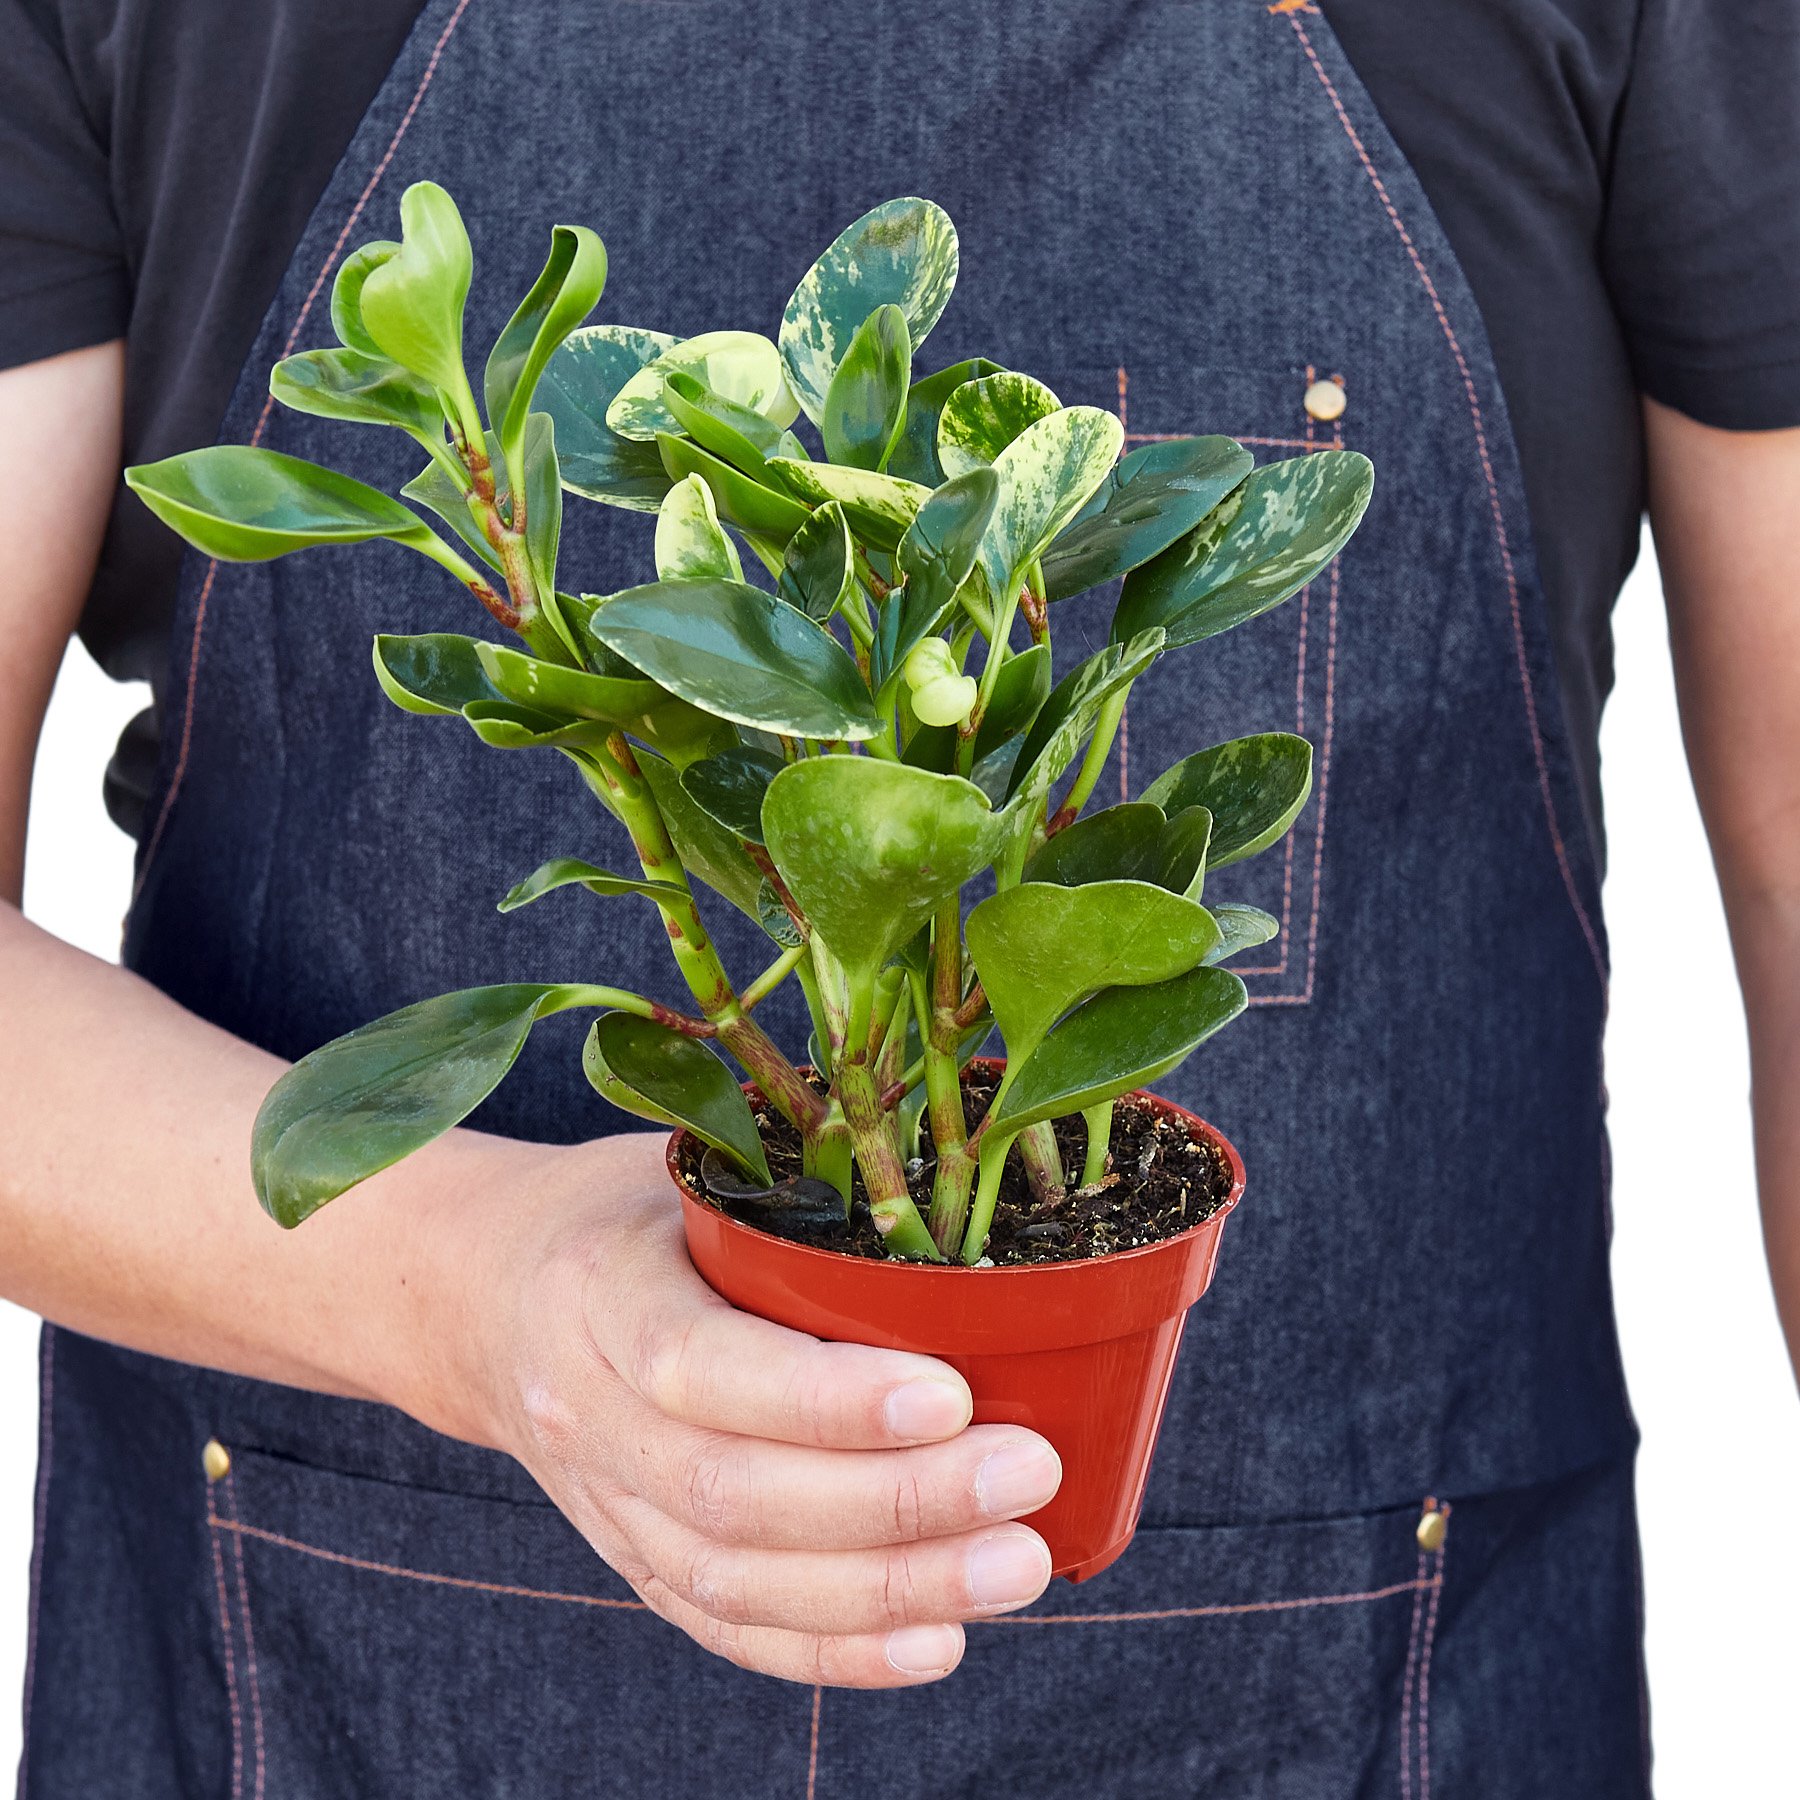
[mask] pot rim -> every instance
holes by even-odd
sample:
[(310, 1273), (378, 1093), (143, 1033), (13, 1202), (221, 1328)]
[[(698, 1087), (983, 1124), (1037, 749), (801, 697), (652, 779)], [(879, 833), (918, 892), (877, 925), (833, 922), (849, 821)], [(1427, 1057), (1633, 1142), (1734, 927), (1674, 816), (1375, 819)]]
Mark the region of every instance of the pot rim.
[[(685, 1126), (671, 1132), (665, 1147), (665, 1164), (684, 1205), (699, 1208), (735, 1231), (749, 1234), (761, 1244), (774, 1244), (782, 1254), (865, 1271), (890, 1270), (894, 1279), (970, 1274), (1019, 1280), (1085, 1269), (1126, 1266), (1170, 1252), (1200, 1232), (1218, 1230), (1237, 1205), (1245, 1190), (1246, 1172), (1240, 1153), (1222, 1131), (1189, 1109), (1144, 1087), (1118, 1097), (1147, 1105), (1150, 1110), (1181, 1119), (1193, 1140), (1206, 1140), (1224, 1156), (1232, 1184), (1225, 1200), (1212, 1212), (1183, 1231), (1151, 1243), (1092, 1257), (976, 1269), (957, 1260), (929, 1263), (894, 1257), (873, 1258), (802, 1244), (742, 1221), (697, 1195), (680, 1172), (679, 1161), (683, 1142), (691, 1135)], [(1004, 1058), (979, 1056), (969, 1060), (968, 1069), (996, 1070), (1004, 1067)], [(754, 1103), (768, 1104), (754, 1083), (741, 1084)]]

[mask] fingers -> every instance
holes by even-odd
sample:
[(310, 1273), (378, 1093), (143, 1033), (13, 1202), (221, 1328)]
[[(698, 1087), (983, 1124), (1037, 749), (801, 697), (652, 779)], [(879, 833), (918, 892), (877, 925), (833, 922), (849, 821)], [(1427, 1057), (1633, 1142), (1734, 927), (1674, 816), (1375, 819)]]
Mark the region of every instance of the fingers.
[(734, 1309), (711, 1292), (684, 1261), (662, 1267), (627, 1323), (613, 1305), (591, 1310), (595, 1342), (622, 1378), (659, 1413), (693, 1426), (795, 1444), (842, 1449), (881, 1448), (949, 1439), (968, 1424), (973, 1406), (965, 1380), (947, 1365), (925, 1356), (852, 1344), (826, 1343)]

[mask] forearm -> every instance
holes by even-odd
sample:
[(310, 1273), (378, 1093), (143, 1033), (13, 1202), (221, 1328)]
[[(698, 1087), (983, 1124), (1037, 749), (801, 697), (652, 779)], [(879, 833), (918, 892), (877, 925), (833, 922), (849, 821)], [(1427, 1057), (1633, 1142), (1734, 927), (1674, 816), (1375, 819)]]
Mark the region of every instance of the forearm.
[(516, 1181), (520, 1147), (462, 1130), (376, 1178), (297, 1232), (284, 1232), (261, 1212), (248, 1179), (251, 1120), (282, 1063), (194, 1017), (131, 973), (76, 951), (0, 905), (0, 986), (7, 1029), (0, 1036), (0, 1090), (6, 1097), (0, 1140), (0, 1293), (58, 1323), (148, 1352), (341, 1395), (386, 1400), (463, 1430), (442, 1367), (442, 1347), (458, 1342), (459, 1272), (433, 1266), (434, 1258), (478, 1248), (483, 1217), (506, 1209), (482, 1204), (505, 1156)]

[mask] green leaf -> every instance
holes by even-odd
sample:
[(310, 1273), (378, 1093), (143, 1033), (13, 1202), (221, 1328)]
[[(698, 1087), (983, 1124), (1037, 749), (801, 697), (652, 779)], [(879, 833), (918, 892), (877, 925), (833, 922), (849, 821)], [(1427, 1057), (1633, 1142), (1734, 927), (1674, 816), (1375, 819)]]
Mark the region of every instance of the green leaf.
[(874, 310), (854, 334), (827, 392), (820, 427), (826, 455), (835, 463), (873, 470), (884, 468), (904, 422), (911, 366), (911, 345), (904, 312), (891, 302)]
[(770, 458), (768, 466), (797, 496), (815, 505), (838, 501), (856, 535), (875, 548), (890, 552), (895, 549), (930, 496), (930, 490), (888, 474), (826, 463), (812, 463), (786, 457)]
[(498, 749), (567, 748), (593, 747), (602, 744), (613, 728), (605, 722), (545, 713), (509, 700), (472, 702), (463, 708), (463, 716), (481, 742)]
[(753, 477), (759, 476), (768, 457), (782, 452), (783, 441), (791, 434), (757, 412), (720, 396), (692, 375), (675, 369), (664, 377), (663, 402), (684, 432), (703, 448)]
[(578, 885), (599, 896), (637, 895), (656, 901), (685, 899), (684, 891), (674, 884), (618, 875), (573, 858), (556, 858), (545, 862), (529, 876), (514, 886), (498, 904), (497, 911), (509, 913), (529, 904), (558, 889)]
[(874, 654), (874, 675), (877, 688), (884, 687), (919, 642), (941, 628), (956, 603), (957, 592), (971, 574), (984, 537), (992, 521), (1000, 493), (999, 477), (983, 467), (946, 482), (922, 504), (895, 552), (895, 568), (905, 579), (905, 587), (882, 606)]
[(1161, 633), (1146, 632), (1125, 646), (1109, 645), (1079, 664), (1054, 688), (1037, 715), (1021, 749), (1009, 787), (1008, 808), (1028, 815), (1041, 803), (1088, 736), (1106, 702), (1150, 666), (1162, 652)]
[(1317, 576), (1332, 560), (1358, 525), (1372, 493), (1373, 466), (1359, 453), (1327, 450), (1255, 469), (1201, 525), (1127, 577), (1112, 626), (1118, 640), (1155, 625), (1166, 629), (1170, 649), (1191, 644), (1233, 628), (1280, 604)]
[(664, 757), (640, 752), (638, 759), (642, 773), (653, 794), (684, 868), (753, 920), (760, 923), (759, 894), (764, 884), (764, 873), (748, 855), (741, 840), (701, 809), (681, 784), (679, 771)]
[(881, 728), (881, 720), (854, 661), (829, 633), (786, 602), (746, 584), (715, 580), (652, 583), (609, 597), (596, 608), (590, 622), (595, 636), (667, 689), (713, 716), (787, 736), (850, 740), (872, 738)]
[(405, 1157), (462, 1121), (507, 1074), (537, 1019), (581, 1002), (587, 990), (564, 985), (510, 984), (464, 990), (416, 1003), (339, 1038), (301, 1059), (278, 1080), (258, 1111), (252, 1135), (252, 1175), (263, 1208), (284, 1227), (293, 1227), (343, 1191)]
[[(1008, 658), (998, 673), (990, 702), (977, 730), (973, 755), (978, 766), (1010, 739), (1029, 728), (1051, 692), (1051, 654), (1049, 646), (1041, 643)], [(948, 770), (953, 766), (958, 736), (954, 727), (920, 727), (909, 740), (903, 755), (904, 762), (929, 769)]]
[(736, 549), (720, 525), (711, 491), (698, 475), (688, 475), (674, 485), (659, 508), (654, 547), (655, 565), (660, 580), (699, 579), (710, 578), (742, 582), (744, 572)]
[(562, 517), (562, 489), (552, 421), (546, 413), (532, 412), (526, 420), (521, 450), (525, 484), (525, 545), (527, 559), (535, 575), (538, 592), (554, 595)]
[(1005, 597), (1100, 486), (1115, 463), (1123, 440), (1123, 429), (1116, 415), (1091, 406), (1057, 410), (1033, 424), (1003, 449), (992, 466), (1000, 480), (1000, 501), (981, 548), (981, 565), (993, 596)]
[(1025, 374), (1004, 370), (958, 386), (943, 404), (937, 431), (938, 460), (945, 473), (951, 477), (994, 464), (1003, 450), (1038, 420), (1063, 409), (1060, 399), (1044, 384)]
[(1280, 924), (1274, 917), (1254, 907), (1238, 903), (1223, 903), (1212, 909), (1221, 931), (1220, 942), (1205, 960), (1210, 964), (1220, 963), (1246, 949), (1268, 942), (1279, 934)]
[(461, 714), (465, 706), (504, 699), (482, 669), (477, 641), (459, 634), (428, 634), (416, 636), (376, 635), (373, 644), (374, 668), (383, 691), (400, 709), (423, 715)]
[(680, 431), (680, 422), (664, 401), (664, 381), (672, 373), (687, 373), (716, 394), (785, 428), (797, 416), (798, 406), (788, 386), (777, 345), (759, 334), (739, 331), (716, 331), (676, 343), (628, 380), (606, 410), (607, 427), (622, 437), (649, 443), (661, 433)]
[(909, 391), (906, 416), (901, 435), (888, 462), (889, 473), (935, 488), (943, 483), (946, 475), (938, 459), (937, 437), (942, 408), (952, 394), (964, 383), (1000, 372), (1000, 365), (983, 358), (973, 358), (938, 371), (914, 383)]
[(363, 244), (347, 255), (339, 267), (334, 281), (330, 310), (333, 328), (344, 346), (370, 357), (386, 359), (365, 325), (361, 313), (361, 292), (369, 274), (400, 252), (401, 246), (391, 241), (377, 240)]
[(1050, 882), (1070, 887), (1114, 879), (1147, 882), (1197, 901), (1200, 896), (1213, 820), (1204, 807), (1190, 807), (1168, 818), (1159, 805), (1131, 801), (1080, 818), (1046, 842), (1024, 869), (1025, 882)]
[(589, 314), (605, 287), (608, 260), (600, 237), (585, 227), (560, 225), (553, 227), (551, 251), (545, 267), (496, 341), (485, 368), (484, 391), (489, 423), (501, 443), (504, 459), (510, 467), (523, 448), (525, 424), (539, 380), (563, 340)]
[(538, 388), (537, 402), (554, 420), (562, 485), (587, 498), (634, 511), (655, 511), (671, 485), (658, 448), (618, 436), (605, 423), (606, 410), (627, 380), (680, 340), (665, 334), (634, 328), (604, 325), (575, 330), (552, 355)]
[(786, 765), (782, 756), (751, 746), (739, 746), (690, 765), (681, 775), (681, 784), (697, 806), (719, 824), (739, 838), (761, 845), (763, 841), (762, 806), (770, 783)]
[(856, 583), (853, 543), (844, 510), (832, 501), (817, 508), (789, 541), (777, 587), (780, 597), (822, 625), (850, 598)]
[(1208, 866), (1216, 870), (1252, 855), (1278, 841), (1288, 831), (1311, 792), (1312, 750), (1306, 739), (1287, 733), (1266, 733), (1236, 739), (1196, 752), (1160, 775), (1141, 796), (1172, 815), (1187, 807), (1205, 806), (1214, 818)]
[(429, 528), (408, 508), (372, 487), (314, 463), (261, 448), (219, 444), (125, 470), (125, 481), (158, 518), (207, 556), (228, 561), (263, 561), (309, 547), (389, 538), (417, 541), (429, 537)]
[(765, 479), (746, 474), (691, 441), (666, 433), (659, 435), (655, 443), (670, 481), (697, 474), (711, 490), (719, 515), (746, 533), (754, 534), (777, 546), (784, 545), (806, 522), (810, 512), (787, 492), (765, 484)]
[(433, 388), (388, 359), (345, 348), (310, 350), (281, 360), (271, 370), (270, 391), (278, 401), (293, 410), (313, 416), (393, 426), (442, 441), (445, 419)]
[(1159, 886), (1133, 880), (1111, 880), (1075, 887), (1029, 881), (992, 896), (975, 907), (966, 922), (966, 941), (1013, 1065), (1024, 1065), (1061, 1015), (1105, 987), (1154, 985), (1197, 967), (1219, 940), (1219, 929), (1205, 908)]
[(1222, 969), (1203, 966), (1155, 986), (1107, 989), (1088, 1001), (1047, 1036), (1035, 1054), (1016, 1074), (989, 1129), (1014, 1134), (1041, 1120), (1066, 1116), (1104, 1103), (1153, 1082), (1180, 1064), (1194, 1049), (1244, 1010), (1248, 995), (1240, 978)]
[(460, 213), (450, 195), (434, 182), (418, 182), (407, 188), (401, 199), (402, 242), (399, 251), (369, 270), (359, 292), (362, 323), (381, 353), (447, 393), (457, 393), (466, 383), (462, 351), (463, 315), (472, 272), (472, 250)]
[(791, 387), (813, 422), (821, 422), (831, 382), (858, 328), (880, 306), (893, 303), (902, 311), (913, 351), (922, 345), (947, 305), (959, 269), (956, 228), (941, 207), (922, 198), (893, 199), (871, 210), (842, 231), (803, 278), (785, 309), (778, 339)]
[(587, 719), (622, 726), (634, 724), (665, 695), (653, 679), (607, 677), (539, 659), (524, 651), (501, 645), (477, 643), (474, 649), (483, 672), (503, 699), (549, 717)]
[(988, 865), (999, 839), (999, 824), (984, 793), (967, 781), (865, 756), (832, 756), (795, 763), (774, 777), (763, 803), (762, 820), (769, 852), (806, 917), (856, 981), (868, 981), (932, 915), (939, 903)]
[(584, 1047), (583, 1070), (599, 1094), (624, 1110), (659, 1123), (690, 1130), (705, 1143), (728, 1155), (764, 1185), (773, 1183), (750, 1104), (726, 1066), (705, 1043), (633, 1014), (613, 1011), (596, 1020)]
[(1215, 436), (1144, 444), (1121, 459), (1075, 521), (1062, 533), (1042, 559), (1046, 598), (1053, 601), (1071, 597), (1117, 578), (1157, 556), (1203, 521), (1249, 474), (1254, 460), (1243, 446), (1228, 438)]

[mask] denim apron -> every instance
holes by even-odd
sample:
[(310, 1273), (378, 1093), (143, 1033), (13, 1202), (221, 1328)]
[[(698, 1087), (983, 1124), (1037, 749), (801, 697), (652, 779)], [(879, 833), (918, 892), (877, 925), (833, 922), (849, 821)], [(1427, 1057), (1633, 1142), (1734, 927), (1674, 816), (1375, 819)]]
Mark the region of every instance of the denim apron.
[[(1316, 789), (1289, 842), (1217, 885), (1281, 918), (1281, 937), (1246, 960), (1253, 1014), (1163, 1085), (1233, 1135), (1252, 1174), (1214, 1289), (1192, 1315), (1137, 1543), (1104, 1576), (969, 1630), (966, 1663), (946, 1684), (891, 1695), (791, 1687), (716, 1662), (642, 1608), (508, 1459), (440, 1438), (390, 1412), (170, 1364), (48, 1331), (26, 1793), (35, 1800), (406, 1800), (446, 1796), (1055, 1797), (1641, 1796), (1648, 1792), (1629, 1418), (1612, 1323), (1600, 1054), (1606, 957), (1511, 432), (1476, 306), (1418, 186), (1315, 10), (1300, 0), (988, 0), (957, 15), (837, 0), (744, 10), (708, 0), (430, 0), (299, 243), (220, 431), (396, 484), (414, 472), (407, 441), (270, 409), (265, 371), (284, 352), (328, 341), (329, 281), (347, 247), (397, 230), (401, 189), (430, 176), (459, 197), (478, 249), (468, 342), (490, 343), (561, 219), (598, 227), (615, 271), (598, 317), (680, 333), (775, 323), (794, 280), (841, 225), (893, 193), (932, 195), (958, 222), (965, 272), (930, 364), (983, 353), (1123, 417), (1130, 442), (1223, 431), (1271, 459), (1343, 444), (1374, 458), (1377, 499), (1339, 563), (1277, 614), (1165, 662), (1135, 693), (1103, 791), (1130, 794), (1191, 748), (1248, 730), (1292, 728), (1316, 744)], [(620, 979), (676, 995), (650, 909), (554, 902), (502, 919), (493, 902), (546, 855), (607, 856), (609, 826), (558, 758), (500, 755), (380, 697), (362, 650), (372, 633), (481, 628), (463, 594), (405, 551), (378, 546), (251, 567), (187, 563), (164, 767), (126, 939), (130, 965), (200, 1015), (288, 1057), (414, 998), (482, 981)], [(613, 1129), (559, 1020), (477, 1122), (534, 1139), (569, 1140)], [(647, 520), (571, 503), (563, 567), (594, 592), (643, 579)], [(760, 964), (755, 931), (720, 906), (708, 920), (733, 968)], [(1067, 654), (1105, 634), (1103, 597), (1059, 616)], [(209, 1483), (200, 1453), (216, 1437), (232, 1471)]]

